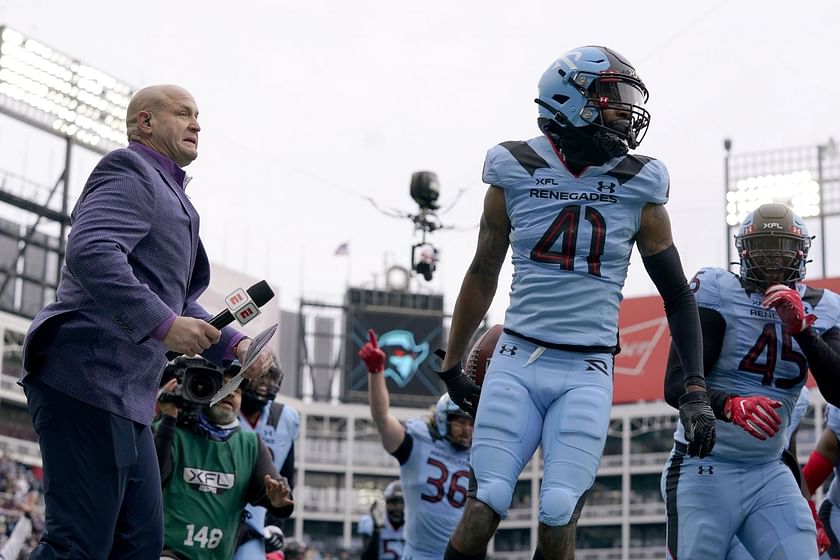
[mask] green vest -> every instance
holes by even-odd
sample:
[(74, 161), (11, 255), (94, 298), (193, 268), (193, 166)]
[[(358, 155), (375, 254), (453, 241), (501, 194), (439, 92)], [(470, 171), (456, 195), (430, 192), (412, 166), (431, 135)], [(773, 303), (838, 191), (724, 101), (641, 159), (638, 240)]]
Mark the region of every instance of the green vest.
[(230, 560), (233, 556), (236, 536), (250, 478), (257, 459), (258, 447), (257, 433), (238, 430), (226, 441), (215, 441), (203, 438), (185, 429), (177, 428), (172, 445), (173, 472), (163, 493), (165, 548), (175, 550), (194, 560)]

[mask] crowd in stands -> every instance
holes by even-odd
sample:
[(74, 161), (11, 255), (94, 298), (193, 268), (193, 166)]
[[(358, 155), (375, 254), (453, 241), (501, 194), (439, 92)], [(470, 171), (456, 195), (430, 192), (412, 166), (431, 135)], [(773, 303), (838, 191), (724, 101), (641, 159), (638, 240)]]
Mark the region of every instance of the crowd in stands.
[(37, 543), (43, 528), (44, 504), (42, 490), (42, 472), (40, 468), (22, 464), (4, 454), (0, 458), (0, 549), (5, 545), (20, 519), (25, 516), (31, 520), (33, 530), (20, 551), (18, 558), (25, 559)]

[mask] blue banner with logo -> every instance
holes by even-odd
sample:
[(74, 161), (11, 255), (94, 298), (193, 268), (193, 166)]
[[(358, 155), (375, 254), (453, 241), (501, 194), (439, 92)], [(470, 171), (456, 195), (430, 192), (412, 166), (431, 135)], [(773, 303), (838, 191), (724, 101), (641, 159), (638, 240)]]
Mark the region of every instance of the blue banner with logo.
[(379, 345), (386, 354), (385, 374), (392, 406), (423, 407), (434, 403), (446, 389), (433, 370), (440, 364), (438, 358), (433, 355), (434, 350), (443, 345), (443, 315), (432, 312), (415, 312), (404, 310), (383, 312), (351, 307), (346, 314), (347, 322), (345, 348), (345, 401), (368, 403), (367, 369), (358, 357), (358, 351), (368, 339), (368, 328), (376, 331)]

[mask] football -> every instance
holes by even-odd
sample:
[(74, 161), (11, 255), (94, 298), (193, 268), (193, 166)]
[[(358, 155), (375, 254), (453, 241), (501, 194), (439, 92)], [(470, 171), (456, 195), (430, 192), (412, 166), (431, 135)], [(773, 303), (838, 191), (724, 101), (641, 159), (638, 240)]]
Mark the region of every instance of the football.
[(496, 324), (484, 332), (475, 343), (469, 353), (466, 362), (464, 370), (465, 374), (473, 380), (477, 385), (481, 386), (497, 342), (503, 331), (502, 325)]

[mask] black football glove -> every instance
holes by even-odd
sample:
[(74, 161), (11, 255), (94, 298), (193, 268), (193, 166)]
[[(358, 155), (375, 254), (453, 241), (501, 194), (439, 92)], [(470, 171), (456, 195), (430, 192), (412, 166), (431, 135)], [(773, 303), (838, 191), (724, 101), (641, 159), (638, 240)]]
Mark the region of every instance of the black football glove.
[(715, 417), (711, 407), (708, 394), (704, 391), (696, 391), (683, 394), (679, 400), (679, 410), (680, 420), (683, 425), (686, 439), (688, 443), (688, 455), (702, 458), (708, 455), (714, 446), (716, 434)]
[[(464, 373), (460, 362), (446, 371), (435, 371), (439, 377), (443, 380), (446, 385), (448, 393), (452, 401), (463, 411), (475, 418), (480, 395), (480, 387)], [(442, 349), (437, 349), (434, 354), (443, 360), (446, 354)]]

